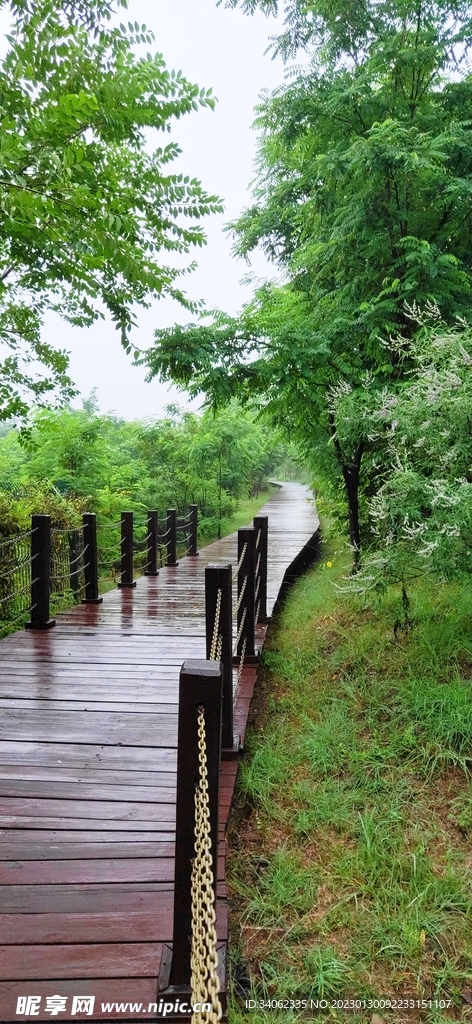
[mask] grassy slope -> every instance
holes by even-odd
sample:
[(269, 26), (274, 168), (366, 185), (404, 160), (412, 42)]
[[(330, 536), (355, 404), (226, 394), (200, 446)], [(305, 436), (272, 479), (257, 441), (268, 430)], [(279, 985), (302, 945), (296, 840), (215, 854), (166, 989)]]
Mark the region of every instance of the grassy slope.
[[(256, 997), (352, 998), (405, 997), (453, 1000), (449, 1008), (378, 1010), (384, 1020), (427, 1021), (472, 1020), (472, 952), (472, 895), (471, 884), (472, 788), (467, 770), (472, 767), (472, 594), (467, 587), (418, 584), (411, 588), (413, 631), (395, 636), (392, 627), (401, 609), (399, 593), (393, 591), (371, 603), (340, 593), (332, 586), (346, 572), (347, 562), (332, 546), (324, 551), (324, 561), (296, 585), (269, 636), (259, 688), (259, 703), (240, 778), (240, 805), (232, 830), (229, 875), (233, 899), (233, 959), (247, 963)], [(236, 1024), (243, 1020), (289, 1022), (300, 1018), (299, 1010), (243, 1010), (236, 998), (231, 1019)], [(373, 1009), (322, 1011), (316, 1020), (371, 1021)]]

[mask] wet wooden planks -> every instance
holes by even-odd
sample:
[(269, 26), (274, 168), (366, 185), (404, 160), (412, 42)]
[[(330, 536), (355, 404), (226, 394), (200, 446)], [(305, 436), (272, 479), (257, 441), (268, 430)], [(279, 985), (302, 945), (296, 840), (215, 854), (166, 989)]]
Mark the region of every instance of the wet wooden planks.
[[(68, 1000), (58, 1019), (91, 1019), (84, 1013), (71, 1016), (72, 996), (95, 995), (94, 1019), (110, 1019), (110, 1010), (101, 1012), (101, 1002), (142, 1002), (142, 1010), (129, 1012), (129, 1017), (149, 1018), (148, 1004), (155, 1003), (162, 945), (172, 938), (178, 679), (183, 660), (205, 657), (204, 568), (209, 562), (236, 562), (237, 538), (235, 534), (203, 549), (197, 558), (182, 559), (179, 567), (162, 569), (158, 578), (140, 578), (135, 589), (110, 591), (100, 606), (79, 606), (58, 616), (55, 629), (46, 633), (19, 632), (0, 643), (0, 1020), (15, 1020), (17, 996), (42, 996), (38, 1019), (50, 1019), (45, 998), (59, 993)], [(280, 488), (263, 510), (269, 515), (269, 613), (275, 602), (286, 571), (318, 526), (306, 489), (291, 483)], [(227, 941), (227, 918), (224, 879), (225, 832), (238, 764), (230, 761), (222, 763), (220, 810), (220, 845), (217, 920), (219, 940)], [(257, 667), (246, 665), (235, 700), (235, 732), (244, 736)], [(262, 645), (267, 627), (257, 627), (258, 644)]]

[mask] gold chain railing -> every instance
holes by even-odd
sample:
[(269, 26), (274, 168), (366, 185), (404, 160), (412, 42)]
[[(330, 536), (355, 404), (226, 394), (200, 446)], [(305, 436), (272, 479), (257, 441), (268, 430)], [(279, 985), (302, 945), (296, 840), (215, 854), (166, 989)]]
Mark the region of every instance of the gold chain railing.
[(240, 570), (246, 554), (247, 548), (247, 542), (245, 542), (242, 549), (238, 563), (233, 573), (233, 581), (235, 580)]
[(219, 989), (215, 897), (214, 886), (214, 869), (211, 848), (210, 817), (209, 804), (206, 735), (204, 708), (201, 704), (198, 708), (198, 742), (199, 780), (195, 788), (195, 854), (192, 865), (191, 886), (192, 924), (191, 959), (191, 978), (192, 1004), (208, 1004), (211, 1008), (192, 1013), (191, 1024), (218, 1024), (222, 1016), (222, 1010), (219, 998)]
[(216, 604), (215, 615), (210, 653), (210, 660), (219, 660), (219, 655), (221, 654), (222, 644), (222, 638), (219, 634), (219, 628), (222, 594), (222, 589), (218, 587)]

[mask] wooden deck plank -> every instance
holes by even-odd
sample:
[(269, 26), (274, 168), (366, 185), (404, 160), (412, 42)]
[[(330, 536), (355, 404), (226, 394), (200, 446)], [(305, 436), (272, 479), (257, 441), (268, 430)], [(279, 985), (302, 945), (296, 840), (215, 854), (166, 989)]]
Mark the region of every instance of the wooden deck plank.
[[(170, 942), (172, 935), (177, 716), (179, 672), (184, 659), (205, 658), (204, 569), (210, 562), (237, 563), (237, 534), (203, 548), (198, 558), (181, 559), (178, 568), (164, 567), (156, 578), (140, 578), (135, 589), (109, 591), (100, 605), (80, 605), (56, 616), (56, 628), (46, 632), (20, 631), (0, 642), (0, 943), (0, 1020), (15, 1019), (17, 996), (62, 994), (68, 997), (68, 1009), (60, 1018), (71, 1021), (69, 996), (93, 994), (99, 1002), (142, 1002), (144, 1010), (129, 1015), (146, 1020), (148, 1003), (155, 1003), (162, 942)], [(284, 485), (269, 501), (264, 511), (269, 515), (269, 559), (268, 610), (271, 614), (285, 574), (317, 529), (317, 519), (301, 485)], [(217, 904), (217, 930), (223, 952), (228, 934), (226, 892), (224, 880), (225, 832), (237, 771), (237, 762), (223, 761), (221, 770)], [(257, 672), (256, 665), (244, 665), (235, 701), (235, 729), (243, 739)], [(267, 626), (256, 627), (257, 645), (263, 646)], [(93, 1019), (110, 1019), (96, 1004)], [(43, 1000), (37, 1020), (49, 1019)]]
[(173, 822), (175, 818), (175, 808), (173, 804), (156, 803), (152, 801), (145, 803), (118, 801), (47, 799), (18, 797), (14, 798), (3, 797), (0, 801), (0, 817), (16, 815), (27, 817), (57, 817), (63, 819), (87, 819), (131, 821), (132, 820)]
[(82, 767), (97, 766), (124, 769), (134, 765), (137, 770), (150, 770), (176, 768), (177, 756), (176, 747), (134, 747), (132, 759), (124, 746), (89, 744), (86, 736), (83, 743), (62, 743), (56, 737), (54, 742), (48, 741), (39, 743), (34, 740), (20, 742), (12, 740), (8, 741), (0, 741), (0, 764), (36, 766), (47, 766), (62, 765)]
[[(153, 908), (110, 910), (103, 912), (85, 912), (0, 914), (0, 926), (3, 945), (13, 945), (63, 943), (70, 942), (72, 934), (76, 943), (92, 942), (171, 941), (172, 935), (173, 893), (169, 890), (153, 894)], [(217, 918), (217, 938), (225, 938), (227, 923), (227, 904), (219, 902)]]
[(81, 846), (88, 843), (103, 845), (116, 843), (125, 844), (136, 844), (154, 842), (163, 843), (174, 842), (175, 837), (173, 829), (140, 831), (121, 823), (115, 826), (111, 822), (111, 828), (106, 830), (101, 829), (99, 823), (95, 822), (96, 828), (92, 829), (85, 828), (78, 833), (76, 829), (47, 829), (40, 827), (27, 830), (23, 829), (9, 828), (0, 831), (0, 843), (20, 843), (26, 851), (31, 844), (37, 843), (44, 844), (43, 848), (47, 848), (51, 844), (77, 844)]
[(109, 943), (32, 945), (15, 946), (0, 946), (0, 980), (36, 979), (45, 980), (49, 978), (57, 980), (64, 978), (142, 977), (157, 976), (161, 961), (162, 943), (138, 943), (130, 942), (125, 944)]
[(72, 783), (88, 785), (94, 784), (112, 786), (134, 786), (147, 788), (159, 786), (176, 788), (176, 771), (134, 771), (109, 768), (105, 766), (81, 767), (71, 768), (58, 765), (51, 767), (47, 765), (10, 765), (0, 764), (0, 776), (2, 792), (6, 795), (10, 780), (31, 780), (32, 784), (42, 781), (50, 781), (56, 783)]
[(72, 860), (87, 859), (102, 859), (106, 857), (112, 859), (174, 857), (175, 842), (121, 841), (113, 841), (106, 843), (102, 841), (78, 841), (65, 842), (57, 838), (49, 842), (33, 837), (30, 842), (23, 838), (12, 843), (8, 835), (6, 841), (0, 840), (0, 861)]
[[(63, 783), (43, 780), (36, 782), (23, 780), (2, 780), (1, 784), (2, 794), (6, 797), (22, 797), (26, 796), (40, 798), (93, 801), (122, 801), (142, 803), (155, 803), (156, 797), (156, 790), (155, 786), (138, 787), (131, 784), (111, 785), (102, 785), (96, 782), (85, 784)], [(174, 785), (165, 787), (159, 784), (159, 799), (161, 803), (174, 803), (176, 796), (176, 786), (174, 780)]]

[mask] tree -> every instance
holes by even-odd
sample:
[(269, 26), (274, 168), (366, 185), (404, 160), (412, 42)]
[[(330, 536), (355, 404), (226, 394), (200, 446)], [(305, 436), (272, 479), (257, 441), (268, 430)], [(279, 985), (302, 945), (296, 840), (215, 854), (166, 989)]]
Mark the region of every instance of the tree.
[[(233, 225), (236, 253), (246, 256), (259, 245), (284, 275), (285, 283), (263, 286), (237, 319), (217, 313), (209, 325), (156, 331), (156, 345), (147, 358), (151, 373), (202, 390), (215, 405), (231, 394), (261, 395), (272, 418), (297, 436), (316, 464), (322, 464), (343, 479), (348, 510), (350, 540), (357, 559), (360, 547), (359, 488), (375, 489), (380, 468), (367, 432), (340, 434), (332, 399), (333, 388), (348, 386), (353, 401), (364, 402), (366, 373), (379, 390), (388, 382), (401, 387), (408, 364), (384, 345), (391, 334), (412, 338), (415, 327), (405, 310), (405, 303), (437, 302), (446, 321), (470, 312), (472, 273), (472, 141), (468, 112), (472, 98), (472, 77), (451, 78), (451, 64), (464, 62), (472, 36), (468, 5), (453, 0), (423, 3), (404, 0), (348, 5), (342, 20), (339, 5), (317, 1), (302, 5), (312, 26), (305, 42), (319, 45), (309, 71), (262, 102), (256, 123), (261, 133), (255, 203)], [(293, 17), (303, 14), (300, 3), (290, 4)]]
[(160, 54), (135, 57), (132, 46), (154, 39), (144, 25), (110, 26), (111, 4), (103, 0), (13, 0), (9, 5), (13, 18), (8, 53), (0, 69), (1, 106), (0, 133), (0, 204), (2, 212), (0, 235), (0, 340), (5, 353), (1, 364), (0, 419), (26, 415), (29, 396), (41, 403), (57, 387), (63, 399), (74, 393), (67, 371), (68, 357), (41, 337), (44, 311), (55, 310), (73, 325), (87, 326), (107, 313), (115, 322), (125, 349), (131, 351), (130, 333), (138, 306), (147, 306), (151, 299), (167, 293), (191, 308), (180, 287), (181, 270), (162, 261), (162, 255), (185, 254), (206, 240), (199, 219), (221, 207), (216, 197), (208, 195), (197, 180), (171, 172), (170, 165), (179, 152), (176, 142), (163, 143), (150, 154), (146, 149), (146, 131), (169, 132), (173, 120), (190, 111), (215, 105), (211, 93), (188, 82), (181, 74), (168, 71)]
[(357, 429), (355, 420), (364, 417), (363, 431), (368, 431), (377, 449), (382, 451), (383, 479), (376, 493), (369, 500), (369, 512), (376, 542), (365, 558), (362, 574), (350, 585), (362, 591), (383, 588), (393, 582), (402, 583), (405, 595), (407, 581), (418, 576), (432, 575), (436, 580), (470, 576), (472, 570), (472, 328), (463, 322), (452, 328), (442, 321), (438, 309), (433, 307), (424, 312), (413, 308), (412, 315), (418, 328), (413, 342), (396, 339), (394, 347), (400, 360), (407, 356), (410, 367), (404, 388), (375, 390), (362, 408), (352, 405), (348, 391), (333, 397), (339, 422), (348, 430)]

